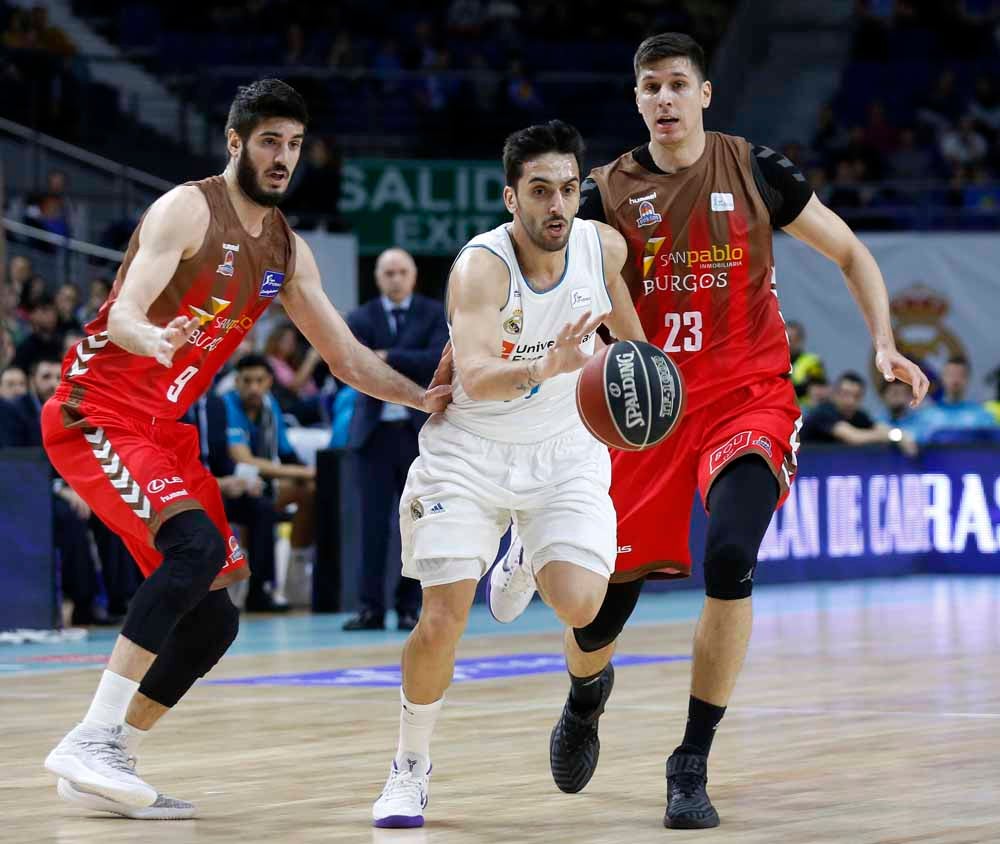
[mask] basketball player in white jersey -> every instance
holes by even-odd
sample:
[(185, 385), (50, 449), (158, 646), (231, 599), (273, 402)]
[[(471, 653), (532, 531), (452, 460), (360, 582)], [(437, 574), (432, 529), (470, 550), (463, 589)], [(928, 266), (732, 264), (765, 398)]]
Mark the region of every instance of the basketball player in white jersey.
[(596, 328), (603, 322), (620, 339), (645, 339), (620, 271), (627, 254), (623, 237), (607, 225), (574, 219), (578, 209), (583, 142), (576, 129), (558, 120), (512, 133), (504, 144), (505, 203), (514, 221), (471, 239), (452, 265), (447, 302), (455, 360), (453, 400), (446, 413), (432, 416), (420, 433), (420, 455), (411, 466), (400, 504), (404, 575), (421, 580), (424, 598), (421, 616), (403, 651), (399, 744), (386, 786), (372, 809), (376, 827), (422, 827), (431, 767), (429, 740), (454, 668), (455, 648), (464, 629), (477, 584), (494, 559), (498, 542), (513, 518), (540, 594), (567, 626), (591, 622), (603, 600), (616, 556), (616, 516), (609, 496), (610, 462), (607, 448), (586, 432), (575, 406), (575, 386), (579, 370), (593, 352)]

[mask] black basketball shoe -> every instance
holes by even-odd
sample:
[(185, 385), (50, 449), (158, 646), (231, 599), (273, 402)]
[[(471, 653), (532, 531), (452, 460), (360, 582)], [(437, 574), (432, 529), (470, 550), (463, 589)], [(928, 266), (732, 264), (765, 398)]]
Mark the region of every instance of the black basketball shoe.
[(557, 787), (565, 793), (577, 793), (585, 787), (592, 777), (597, 767), (600, 745), (598, 734), (598, 722), (613, 688), (615, 671), (609, 663), (600, 675), (601, 699), (596, 709), (582, 716), (574, 712), (568, 698), (559, 720), (552, 731), (550, 742), (550, 768)]
[(666, 762), (667, 790), (667, 804), (664, 820), (664, 827), (676, 829), (696, 829), (717, 827), (721, 821), (707, 794), (707, 756), (674, 752)]

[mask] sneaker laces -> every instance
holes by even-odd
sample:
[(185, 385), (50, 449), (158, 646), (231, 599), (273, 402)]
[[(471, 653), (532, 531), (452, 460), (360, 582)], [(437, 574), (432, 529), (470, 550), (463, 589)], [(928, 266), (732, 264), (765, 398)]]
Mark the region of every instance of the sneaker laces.
[(389, 800), (402, 799), (413, 799), (422, 806), (424, 797), (423, 777), (418, 777), (408, 770), (404, 771), (395, 768), (391, 773), (382, 793), (381, 797)]
[(113, 735), (107, 738), (81, 740), (81, 745), (91, 751), (98, 760), (116, 770), (133, 776), (137, 776), (135, 769), (138, 757), (126, 755), (124, 747), (120, 744), (118, 735)]
[(694, 772), (679, 772), (670, 776), (670, 788), (672, 795), (677, 795), (689, 799), (695, 796), (697, 792), (705, 787), (706, 781), (702, 776)]
[(569, 752), (574, 752), (592, 739), (596, 732), (596, 719), (583, 718), (572, 711), (567, 702), (566, 711), (563, 720), (563, 740)]

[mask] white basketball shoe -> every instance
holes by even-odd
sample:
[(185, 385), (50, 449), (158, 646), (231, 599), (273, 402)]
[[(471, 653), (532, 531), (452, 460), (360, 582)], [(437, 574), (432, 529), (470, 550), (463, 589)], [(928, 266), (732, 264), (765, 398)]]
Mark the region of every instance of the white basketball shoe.
[(44, 764), (50, 772), (73, 783), (77, 786), (129, 807), (144, 808), (153, 805), (159, 796), (156, 790), (140, 778), (135, 771), (136, 759), (126, 752), (124, 732), (122, 726), (108, 727), (81, 723), (74, 727), (49, 754)]
[(536, 590), (536, 585), (533, 573), (525, 562), (522, 543), (515, 534), (506, 555), (493, 566), (487, 585), (487, 595), (490, 612), (497, 621), (503, 623), (510, 623), (520, 616), (528, 606)]
[(394, 758), (387, 782), (380, 796), (373, 805), (373, 823), (376, 828), (415, 828), (424, 826), (423, 812), (428, 802), (431, 767), (426, 759), (410, 757), (405, 760), (406, 765), (399, 765)]
[(57, 793), (65, 801), (89, 810), (113, 813), (127, 818), (141, 820), (184, 820), (196, 817), (197, 811), (193, 803), (158, 794), (154, 803), (148, 807), (138, 808), (114, 801), (94, 793), (82, 790), (80, 786), (60, 777), (57, 787)]

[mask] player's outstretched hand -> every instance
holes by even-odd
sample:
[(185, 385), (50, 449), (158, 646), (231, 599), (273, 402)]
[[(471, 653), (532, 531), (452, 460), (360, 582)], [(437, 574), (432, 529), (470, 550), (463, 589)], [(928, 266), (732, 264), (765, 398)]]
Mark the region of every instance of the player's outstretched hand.
[(910, 385), (912, 390), (913, 397), (909, 406), (917, 407), (925, 397), (929, 387), (929, 382), (927, 377), (917, 365), (898, 352), (895, 348), (879, 350), (876, 354), (876, 366), (885, 379), (890, 382), (898, 379)]
[(539, 374), (543, 380), (558, 374), (572, 372), (582, 368), (590, 358), (580, 347), (585, 338), (599, 327), (608, 315), (603, 313), (594, 318), (588, 310), (575, 322), (566, 324), (558, 333), (555, 344), (549, 348), (539, 363)]
[(199, 325), (198, 317), (190, 317), (178, 316), (161, 329), (160, 335), (156, 342), (152, 355), (161, 365), (169, 368), (172, 364), (172, 359), (175, 352), (187, 342)]
[(445, 346), (431, 382), (423, 397), (423, 410), (427, 413), (433, 413), (443, 411), (451, 401), (452, 392), (453, 360), (453, 351), (450, 339)]

